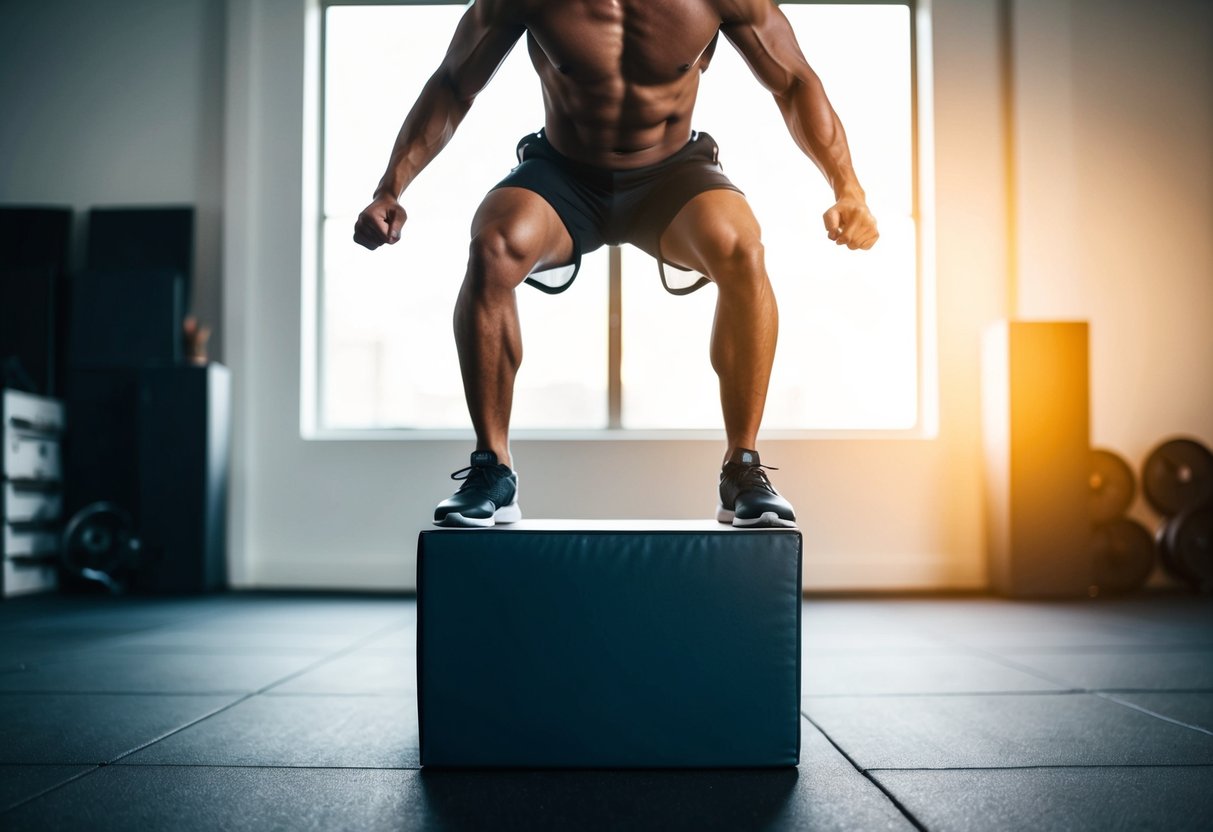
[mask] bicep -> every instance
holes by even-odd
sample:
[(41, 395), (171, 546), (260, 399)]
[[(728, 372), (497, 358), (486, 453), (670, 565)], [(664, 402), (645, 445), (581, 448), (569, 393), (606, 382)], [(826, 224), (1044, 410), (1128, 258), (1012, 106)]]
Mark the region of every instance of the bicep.
[(789, 21), (779, 8), (770, 0), (741, 0), (729, 4), (729, 9), (724, 16), (721, 30), (738, 51), (763, 86), (777, 96), (785, 96), (800, 83), (816, 80), (816, 76), (803, 55)]
[(461, 18), (439, 71), (445, 78), (460, 99), (471, 100), (484, 88), (525, 30), (522, 20), (506, 8), (509, 4), (496, 0), (476, 0)]

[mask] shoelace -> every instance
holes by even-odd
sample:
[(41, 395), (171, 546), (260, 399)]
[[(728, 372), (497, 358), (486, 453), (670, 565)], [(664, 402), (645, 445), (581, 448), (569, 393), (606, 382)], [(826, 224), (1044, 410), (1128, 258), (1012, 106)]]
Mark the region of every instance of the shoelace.
[(726, 471), (726, 476), (736, 480), (742, 491), (751, 488), (761, 488), (774, 492), (774, 488), (765, 470), (779, 470), (778, 467), (760, 464), (744, 466), (734, 464), (734, 470), (740, 468), (744, 469), (731, 476)]
[(463, 485), (459, 487), (459, 492), (472, 489), (489, 489), (492, 485), (491, 471), (496, 466), (480, 465), (474, 465), (457, 470), (450, 475), (451, 480), (463, 481)]

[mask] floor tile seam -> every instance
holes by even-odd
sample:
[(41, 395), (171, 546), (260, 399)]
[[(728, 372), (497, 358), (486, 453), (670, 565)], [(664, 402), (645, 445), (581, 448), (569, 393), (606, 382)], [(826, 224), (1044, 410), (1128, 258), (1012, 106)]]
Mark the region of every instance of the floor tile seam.
[(395, 692), (391, 691), (379, 692), (327, 692), (293, 691), (278, 692), (273, 690), (255, 695), (270, 698), (312, 697), (317, 698), (381, 698), (385, 699), (398, 698), (416, 698), (418, 694), (417, 689)]
[(823, 727), (816, 722), (806, 713), (802, 709), (801, 716), (820, 733), (835, 750), (840, 755), (868, 782), (878, 790), (913, 827), (921, 832), (927, 832), (927, 827), (915, 817), (903, 803), (888, 789), (859, 765), (826, 731)]
[(233, 701), (206, 713), (158, 736), (105, 762), (102, 766), (117, 764), (122, 760), (147, 748), (163, 740), (228, 710), (252, 698), (254, 694), (249, 693), (241, 696)]
[(1039, 770), (1046, 771), (1076, 769), (1208, 769), (1213, 771), (1213, 763), (1070, 763), (1048, 765), (1044, 764), (1032, 765), (903, 765), (878, 765), (866, 770), (879, 775), (882, 771), (1032, 771)]
[(1146, 688), (1136, 687), (1097, 687), (1085, 689), (1092, 694), (1173, 694), (1202, 694), (1206, 695), (1213, 694), (1213, 688), (1205, 687), (1150, 687)]
[(263, 694), (272, 689), (287, 683), (305, 674), (324, 666), (329, 663), (346, 656), (384, 634), (390, 632), (396, 627), (393, 623), (379, 628), (347, 646), (318, 660), (295, 672), (287, 675), (256, 691), (255, 694)]
[(1109, 698), (1104, 695), (1131, 694), (1163, 694), (1182, 695), (1213, 694), (1213, 690), (1205, 688), (1093, 688), (1069, 687), (1064, 689), (1050, 690), (976, 691), (920, 691), (865, 693), (861, 692), (821, 694), (802, 693), (801, 700), (866, 699), (899, 698), (941, 698), (958, 697), (969, 698), (989, 696), (994, 697), (1017, 696), (1062, 696), (1085, 695)]
[(1126, 707), (1160, 720), (1172, 724), (1208, 735), (1213, 737), (1213, 731), (1200, 726), (1188, 723), (1162, 714), (1144, 706), (1118, 698), (1111, 691), (1099, 691), (1094, 695), (1121, 706)]
[[(236, 706), (244, 702), (300, 675), (323, 665), (328, 660), (334, 659), (358, 646), (357, 642), (345, 650), (336, 652), (326, 660), (321, 660), (310, 664), (298, 671), (245, 695), (223, 707), (214, 710), (175, 729), (155, 738), (108, 761), (109, 764), (114, 764), (159, 742)], [(368, 639), (378, 636), (379, 630), (364, 637)]]
[(1062, 679), (1053, 676), (1028, 665), (1021, 663), (995, 652), (984, 648), (971, 648), (974, 655), (980, 656), (1003, 666), (1056, 685), (1064, 689), (1076, 689), (1076, 687)]
[(863, 699), (896, 698), (953, 697), (1008, 696), (1060, 696), (1086, 694), (1091, 692), (1085, 689), (1071, 687), (1062, 689), (1042, 690), (1032, 689), (1005, 691), (924, 691), (898, 692), (817, 694), (802, 694), (802, 699)]
[(420, 771), (422, 766), (329, 765), (299, 764), (300, 765), (284, 764), (220, 763), (198, 763), (164, 762), (157, 761), (145, 763), (133, 762), (116, 762), (103, 767), (114, 767), (132, 770), (137, 769), (166, 768), (234, 769), (316, 770), (327, 771), (353, 770), (358, 771)]
[(50, 786), (44, 788), (31, 795), (27, 796), (8, 806), (0, 808), (0, 815), (13, 811), (27, 804), (61, 788), (69, 784), (92, 774), (105, 766), (95, 764), (77, 763), (75, 764), (45, 764), (49, 765), (82, 765), (90, 767)]
[(293, 648), (289, 646), (255, 646), (243, 648), (223, 647), (212, 647), (204, 645), (132, 645), (119, 648), (110, 648), (90, 650), (85, 651), (88, 656), (119, 656), (166, 655), (256, 657), (271, 655), (280, 655), (286, 658), (325, 656), (336, 650), (345, 648)]
[(1213, 646), (1203, 644), (1199, 645), (1145, 645), (1136, 647), (1122, 646), (1049, 648), (1026, 647), (996, 647), (996, 654), (1011, 657), (1032, 655), (1051, 658), (1116, 656), (1137, 657), (1148, 655), (1172, 655), (1188, 653), (1213, 654)]
[(214, 696), (252, 696), (258, 692), (247, 689), (233, 690), (192, 690), (188, 691), (174, 690), (85, 690), (75, 689), (71, 690), (55, 689), (18, 689), (14, 690), (0, 690), (0, 697), (10, 696), (125, 696), (181, 697)]

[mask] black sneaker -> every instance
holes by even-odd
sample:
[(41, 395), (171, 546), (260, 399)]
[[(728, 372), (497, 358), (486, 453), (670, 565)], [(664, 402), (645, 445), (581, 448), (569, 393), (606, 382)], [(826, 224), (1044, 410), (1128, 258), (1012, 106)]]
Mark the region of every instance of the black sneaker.
[(435, 510), (434, 523), (441, 526), (486, 527), (499, 523), (507, 524), (521, 520), (521, 512), (517, 501), (518, 475), (507, 466), (498, 463), (494, 451), (478, 450), (472, 453), (470, 465), (451, 474), (451, 479), (464, 481), (457, 492), (440, 503)]
[(747, 449), (737, 449), (723, 467), (719, 486), (720, 504), (715, 518), (722, 523), (730, 523), (736, 527), (795, 527), (795, 515), (792, 505), (776, 491), (769, 479), (756, 451)]

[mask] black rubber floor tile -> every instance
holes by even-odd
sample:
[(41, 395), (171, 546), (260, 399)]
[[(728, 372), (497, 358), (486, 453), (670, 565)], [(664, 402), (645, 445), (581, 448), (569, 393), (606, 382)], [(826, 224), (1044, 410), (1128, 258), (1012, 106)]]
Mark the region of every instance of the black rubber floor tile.
[(908, 830), (913, 828), (878, 788), (860, 774), (806, 721), (800, 769), (687, 771), (468, 771), (425, 769), (419, 774), (425, 811), (418, 820), (439, 829), (523, 832), (550, 830), (811, 830)]
[(804, 713), (863, 768), (1011, 767), (1024, 766), (1213, 764), (1213, 736), (1175, 725), (1091, 694), (1009, 694), (972, 696), (807, 697), (803, 701)]
[(1213, 692), (1174, 692), (1142, 693), (1134, 692), (1109, 694), (1113, 699), (1124, 701), (1165, 717), (1212, 732), (1213, 732)]
[(103, 649), (128, 635), (124, 634), (117, 636), (111, 633), (97, 634), (39, 634), (0, 632), (0, 670), (25, 669), (28, 665), (46, 663), (78, 657), (81, 653)]
[(88, 830), (92, 832), (168, 832), (199, 832), (252, 830), (270, 832), (325, 832), (440, 829), (424, 819), (425, 800), (416, 771), (244, 768), (110, 766), (92, 773), (0, 817), (0, 827), (9, 830)]
[(118, 756), (205, 716), (236, 700), (231, 696), (199, 696), (12, 694), (0, 694), (0, 763), (18, 763), (93, 764), (112, 761)]
[(807, 652), (862, 652), (896, 654), (942, 652), (955, 651), (955, 646), (941, 641), (936, 638), (911, 632), (840, 632), (809, 630), (805, 629), (802, 634), (802, 647)]
[(1045, 649), (1111, 646), (1140, 647), (1164, 644), (1182, 645), (1188, 633), (1165, 622), (1140, 619), (1121, 612), (1118, 605), (1096, 605), (1086, 602), (1029, 602), (989, 599), (968, 599), (894, 600), (889, 602), (889, 615), (897, 619), (904, 630), (942, 639), (949, 643), (991, 649)]
[(860, 695), (1056, 691), (1063, 687), (1025, 672), (1011, 668), (990, 659), (963, 653), (927, 653), (886, 655), (869, 653), (849, 654), (809, 652), (802, 659), (802, 693), (806, 695)]
[[(63, 782), (91, 768), (83, 765), (0, 765), (0, 812), (43, 791)], [(4, 819), (0, 817), (0, 828), (4, 828)]]
[(415, 621), (396, 627), (366, 642), (355, 651), (360, 654), (376, 654), (413, 655), (416, 651), (416, 634)]
[(195, 620), (190, 626), (224, 632), (288, 632), (300, 634), (324, 634), (357, 637), (368, 637), (409, 620), (414, 608), (410, 602), (343, 601), (328, 599), (309, 600), (297, 598), (284, 598), (242, 603)]
[(68, 597), (31, 615), (15, 617), (4, 624), (6, 631), (36, 634), (100, 634), (108, 632), (133, 632), (175, 624), (179, 625), (197, 619), (206, 613), (195, 601), (185, 598), (168, 600), (158, 599), (75, 599)]
[(202, 625), (185, 629), (159, 629), (110, 639), (102, 648), (107, 652), (182, 652), (205, 653), (303, 655), (324, 656), (359, 644), (358, 636), (288, 630), (246, 630), (234, 632), (228, 628), (215, 629)]
[(52, 692), (199, 693), (246, 693), (258, 690), (307, 667), (317, 660), (312, 656), (267, 656), (259, 655), (87, 653), (68, 660), (32, 665), (22, 672), (0, 674), (0, 692)]
[(1209, 622), (1213, 617), (1213, 598), (1206, 596), (1171, 594), (1142, 594), (1103, 602), (1108, 615), (1130, 621), (1137, 625), (1148, 624), (1169, 627), (1179, 631), (1184, 631), (1207, 641), (1213, 637)]
[(1066, 654), (1017, 652), (1007, 656), (1016, 663), (1028, 667), (1070, 686), (1094, 690), (1117, 689), (1173, 690), (1213, 690), (1213, 651), (1133, 650), (1120, 652), (1102, 652)]
[[(465, 771), (425, 769), (419, 778), (420, 791), (408, 805), (409, 828), (521, 830), (568, 829), (700, 830), (705, 829), (786, 830), (819, 829), (912, 829), (890, 801), (844, 759), (806, 720), (800, 769), (724, 771)], [(357, 719), (348, 708), (328, 709), (324, 713), (267, 715), (251, 707), (234, 726), (236, 713), (257, 700), (251, 700), (123, 761), (119, 768), (160, 770), (156, 762), (263, 765), (277, 756), (332, 766), (416, 763), (415, 751), (410, 760), (401, 760), (400, 752), (368, 736), (367, 723), (383, 728), (400, 722), (393, 713), (363, 711)], [(265, 740), (288, 722), (283, 716), (326, 722), (330, 727), (316, 736), (280, 738), (269, 743), (286, 749), (278, 756)], [(400, 818), (389, 813), (379, 821), (364, 816), (364, 829), (387, 828)], [(183, 766), (182, 771), (217, 771)], [(375, 698), (363, 698), (362, 703), (384, 702)], [(367, 796), (373, 805), (380, 797), (372, 793)], [(336, 780), (344, 776), (340, 770), (331, 770)]]
[(256, 766), (417, 768), (419, 764), (416, 699), (408, 696), (256, 696), (122, 760), (124, 764), (252, 765)]
[(411, 654), (372, 653), (368, 654), (356, 653), (336, 658), (270, 689), (270, 694), (360, 694), (373, 695), (396, 694), (415, 694), (417, 690), (415, 655)]
[(871, 773), (923, 825), (934, 832), (953, 830), (1093, 830), (1156, 830), (1174, 832), (1213, 829), (1213, 767), (1114, 767), (1110, 768), (1043, 768), (1000, 770), (876, 771)]

